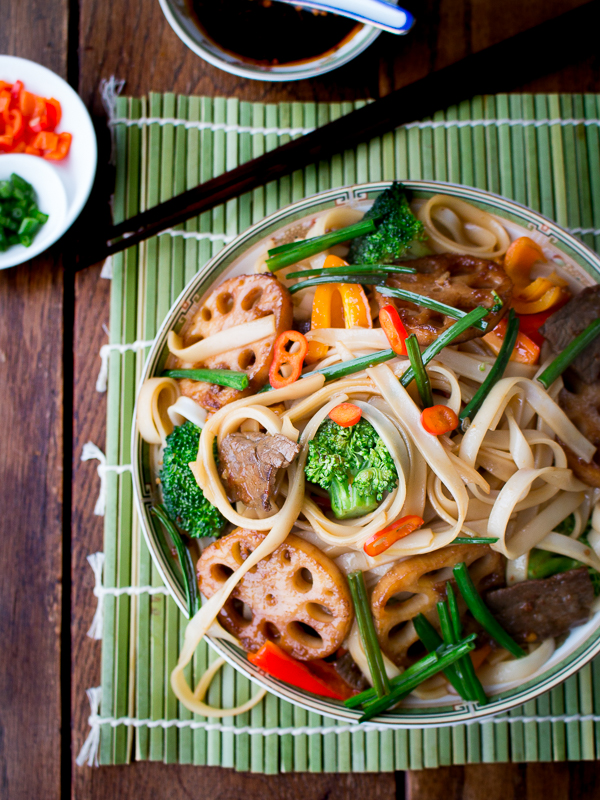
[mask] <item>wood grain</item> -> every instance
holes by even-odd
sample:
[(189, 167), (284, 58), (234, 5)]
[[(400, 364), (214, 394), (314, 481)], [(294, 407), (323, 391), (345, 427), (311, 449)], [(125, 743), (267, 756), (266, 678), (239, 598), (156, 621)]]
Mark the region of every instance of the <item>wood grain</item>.
[(91, 773), (85, 785), (73, 791), (73, 800), (149, 800), (153, 798), (164, 797), (170, 800), (190, 800), (194, 798), (206, 798), (212, 800), (264, 800), (269, 797), (275, 800), (359, 800), (364, 797), (373, 800), (396, 800), (402, 797), (402, 785), (397, 790), (395, 774), (389, 773), (381, 775), (369, 774), (354, 775), (318, 774), (303, 773), (272, 776), (258, 775), (214, 767), (170, 766), (152, 762), (145, 762), (122, 767), (106, 767)]
[(565, 763), (497, 764), (448, 767), (431, 770), (412, 771), (406, 774), (406, 800), (572, 800), (594, 800), (599, 796), (596, 782), (597, 766), (594, 762)]
[[(61, 633), (62, 527), (62, 269), (51, 257), (45, 257), (0, 273), (0, 401), (3, 416), (0, 453), (0, 549), (2, 553), (0, 585), (0, 798), (59, 797), (61, 745), (60, 637)], [(27, 768), (35, 759), (36, 769)]]
[[(0, 272), (0, 405), (3, 419), (0, 450), (0, 547), (1, 553), (0, 582), (0, 798), (61, 797), (61, 677), (63, 478), (63, 281), (59, 250), (55, 250), (19, 267)], [(67, 0), (10, 0), (2, 3), (2, 23), (0, 27), (0, 53), (36, 59), (65, 77), (67, 66)]]

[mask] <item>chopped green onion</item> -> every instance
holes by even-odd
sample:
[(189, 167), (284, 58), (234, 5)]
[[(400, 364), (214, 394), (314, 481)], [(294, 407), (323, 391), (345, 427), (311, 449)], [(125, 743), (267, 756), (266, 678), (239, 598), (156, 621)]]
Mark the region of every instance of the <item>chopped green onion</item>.
[(175, 370), (167, 370), (162, 373), (163, 376), (175, 379), (186, 379), (211, 383), (216, 385), (225, 386), (240, 390), (246, 389), (250, 383), (246, 373), (222, 369), (177, 369)]
[(383, 276), (378, 277), (372, 274), (350, 274), (346, 272), (342, 274), (332, 275), (330, 270), (326, 270), (323, 276), (313, 278), (300, 282), (289, 287), (290, 294), (296, 293), (304, 289), (326, 284), (338, 283), (353, 284), (376, 285), (383, 287), (387, 277)]
[[(438, 651), (440, 647), (444, 647), (444, 642), (436, 630), (426, 617), (420, 613), (413, 619), (413, 623), (418, 636), (425, 647), (430, 653)], [(444, 671), (444, 675), (459, 695), (463, 696), (464, 687), (462, 677), (453, 663)], [(469, 699), (464, 697), (462, 699)]]
[(381, 698), (390, 693), (390, 684), (386, 673), (382, 654), (375, 629), (362, 571), (358, 570), (348, 575), (348, 581), (354, 605), (357, 623), (361, 640), (377, 696)]
[(429, 378), (424, 366), (417, 338), (414, 333), (407, 337), (405, 341), (407, 353), (413, 370), (415, 374), (415, 379), (423, 408), (428, 408), (434, 405), (433, 400), (431, 386)]
[(466, 566), (464, 562), (454, 566), (453, 572), (458, 588), (470, 611), (473, 616), (496, 642), (518, 658), (527, 654), (501, 626), (489, 610), (478, 593)]
[[(460, 644), (446, 648), (440, 655), (439, 659), (436, 663), (413, 676), (405, 679), (405, 674), (401, 675), (389, 695), (379, 698), (367, 703), (363, 706), (364, 713), (358, 722), (364, 722), (396, 705), (399, 701), (420, 684), (434, 675), (448, 667), (473, 650), (475, 646), (473, 642), (475, 633), (464, 639)], [(430, 659), (431, 654), (423, 658)]]
[(158, 505), (151, 508), (151, 513), (159, 519), (169, 535), (175, 547), (182, 571), (185, 591), (188, 609), (188, 617), (191, 619), (200, 607), (199, 597), (197, 587), (194, 567), (190, 552), (183, 542), (179, 532), (169, 517), (163, 505)]
[(306, 377), (316, 374), (324, 374), (327, 381), (339, 379), (363, 370), (373, 367), (397, 357), (396, 353), (392, 349), (387, 349), (368, 355), (359, 357), (345, 362), (341, 362), (306, 374), (302, 377)]
[[(423, 657), (405, 670), (401, 675), (397, 676), (390, 681), (390, 685), (392, 690), (400, 680), (404, 680), (419, 674), (422, 670), (438, 663), (440, 659), (440, 652), (433, 652)], [(369, 688), (361, 693), (351, 697), (344, 701), (344, 705), (349, 708), (354, 708), (377, 699), (377, 695), (374, 688)], [(443, 647), (443, 642), (440, 641)]]
[[(457, 669), (461, 671), (464, 681), (466, 692), (469, 696), (467, 699), (475, 700), (481, 705), (486, 705), (488, 701), (485, 691), (479, 679), (476, 674), (471, 658), (467, 655), (460, 660), (456, 665)], [(457, 641), (462, 637), (462, 627), (456, 594), (451, 583), (447, 582), (446, 586), (449, 614), (454, 635)]]
[[(460, 638), (460, 635), (456, 633), (450, 616), (447, 603), (444, 601), (437, 603), (437, 608), (443, 640), (445, 646), (456, 645)], [(460, 686), (459, 693), (461, 697), (466, 700), (474, 700), (474, 695), (472, 689), (463, 669), (463, 659), (461, 659), (453, 665), (458, 678)]]
[(280, 246), (269, 251), (271, 257), (267, 259), (266, 264), (270, 271), (274, 272), (317, 254), (325, 250), (354, 238), (374, 232), (376, 228), (373, 219), (367, 219), (347, 227), (311, 239)]
[(500, 297), (496, 291), (492, 289), (491, 294), (494, 299), (494, 304), (490, 310), (491, 313), (496, 313), (500, 311), (503, 307), (503, 303)]
[(498, 542), (498, 537), (456, 537), (451, 543), (451, 545), (458, 544), (492, 544)]
[(585, 350), (600, 333), (600, 318), (591, 322), (584, 331), (575, 338), (549, 365), (537, 378), (547, 390), (554, 382), (567, 368), (576, 358), (579, 354)]
[(475, 416), (485, 399), (495, 384), (501, 379), (508, 364), (515, 345), (519, 329), (520, 322), (512, 307), (509, 312), (505, 336), (495, 362), (480, 387), (471, 400), (459, 414), (459, 418), (463, 423), (463, 429), (467, 426), (467, 422)]
[[(472, 326), (477, 327), (476, 323), (481, 320), (489, 313), (489, 310), (483, 307), (477, 307), (460, 319), (438, 336), (436, 340), (423, 351), (422, 356), (423, 365), (425, 366), (448, 345), (457, 337)], [(411, 367), (405, 371), (400, 380), (403, 387), (407, 388), (416, 375)]]
[[(379, 289), (380, 294), (398, 298), (407, 302), (411, 302), (424, 308), (429, 309), (458, 320), (465, 318), (468, 313), (458, 309), (417, 293), (393, 287), (385, 286)], [(472, 325), (480, 330), (485, 331), (488, 325), (478, 319)], [(486, 309), (486, 314), (490, 313), (490, 309)]]
[(413, 274), (417, 271), (413, 268), (393, 265), (377, 264), (371, 265), (353, 265), (305, 270), (289, 273), (285, 276), (286, 280), (290, 279), (318, 277), (330, 275), (336, 276), (347, 274), (362, 274), (369, 275), (373, 273), (377, 274), (382, 273), (396, 273)]

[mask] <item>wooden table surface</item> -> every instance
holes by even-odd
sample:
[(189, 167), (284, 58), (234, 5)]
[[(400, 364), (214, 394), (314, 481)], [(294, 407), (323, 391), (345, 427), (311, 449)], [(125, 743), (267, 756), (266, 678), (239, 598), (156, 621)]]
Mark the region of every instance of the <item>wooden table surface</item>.
[[(0, 52), (28, 58), (46, 65), (74, 85), (93, 114), (101, 147), (98, 176), (90, 203), (74, 229), (48, 253), (23, 266), (0, 272), (0, 405), (2, 424), (0, 462), (0, 793), (2, 800), (52, 800), (70, 795), (87, 800), (169, 797), (253, 800), (269, 796), (283, 800), (390, 800), (407, 796), (411, 800), (497, 800), (587, 800), (599, 796), (594, 784), (595, 764), (478, 765), (392, 774), (262, 776), (236, 773), (231, 770), (143, 762), (122, 767), (78, 768), (73, 761), (88, 732), (86, 688), (99, 683), (100, 645), (85, 636), (93, 615), (92, 578), (84, 557), (102, 548), (102, 520), (92, 514), (98, 487), (94, 463), (80, 464), (81, 445), (90, 439), (102, 446), (105, 434), (105, 396), (97, 394), (94, 387), (109, 309), (109, 282), (99, 278), (100, 265), (74, 274), (75, 255), (89, 227), (106, 218), (112, 177), (108, 164), (108, 136), (98, 92), (99, 79), (113, 75), (126, 80), (126, 93), (138, 96), (151, 90), (238, 97), (256, 101), (346, 99), (376, 97), (452, 61), (578, 5), (577, 0), (426, 0), (405, 2), (419, 20), (415, 31), (403, 40), (384, 34), (369, 50), (346, 67), (311, 81), (282, 84), (253, 82), (225, 74), (201, 61), (179, 41), (164, 19), (157, 0), (2, 0)], [(526, 91), (600, 92), (600, 59), (594, 57), (520, 88)]]

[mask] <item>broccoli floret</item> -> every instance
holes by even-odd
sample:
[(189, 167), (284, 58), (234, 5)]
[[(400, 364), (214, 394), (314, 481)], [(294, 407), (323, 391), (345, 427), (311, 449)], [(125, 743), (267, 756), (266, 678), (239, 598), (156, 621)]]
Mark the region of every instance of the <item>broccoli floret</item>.
[(305, 472), (306, 478), (329, 492), (333, 512), (338, 519), (352, 518), (362, 516), (374, 510), (382, 500), (385, 492), (391, 491), (397, 486), (398, 477), (395, 464), (383, 441), (369, 422), (363, 419), (351, 427), (342, 427), (328, 418), (320, 426), (314, 438), (309, 444), (309, 452)]
[(217, 508), (210, 504), (197, 484), (188, 464), (197, 458), (200, 434), (200, 429), (190, 421), (186, 421), (180, 426), (176, 426), (166, 440), (160, 477), (163, 492), (164, 504), (170, 517), (191, 537), (218, 536), (226, 526), (226, 521)]
[(377, 219), (377, 231), (352, 241), (348, 258), (351, 264), (371, 264), (390, 263), (402, 257), (417, 257), (429, 254), (430, 250), (424, 242), (427, 238), (423, 223), (417, 219), (411, 211), (405, 190), (401, 183), (395, 183), (376, 198), (373, 205), (365, 215), (364, 219)]

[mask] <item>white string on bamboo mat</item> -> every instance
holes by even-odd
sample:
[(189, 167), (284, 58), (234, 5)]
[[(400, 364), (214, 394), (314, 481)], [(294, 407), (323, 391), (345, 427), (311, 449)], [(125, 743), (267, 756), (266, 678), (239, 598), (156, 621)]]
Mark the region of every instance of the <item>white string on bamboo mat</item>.
[[(168, 118), (156, 117), (141, 117), (137, 119), (131, 119), (123, 117), (114, 117), (109, 120), (109, 126), (122, 125), (126, 127), (139, 127), (156, 124), (161, 126), (165, 125), (182, 126), (186, 129), (209, 130), (214, 132), (218, 131), (266, 135), (275, 134), (279, 136), (286, 135), (304, 135), (312, 132), (317, 129), (313, 127), (300, 128), (278, 127), (257, 127), (235, 124), (193, 121), (172, 117)], [(600, 126), (600, 119), (551, 118), (531, 120), (525, 119), (491, 118), (489, 119), (421, 121), (409, 123), (398, 127), (406, 130), (417, 129), (421, 130), (430, 129), (440, 129), (501, 126), (506, 125), (510, 127), (531, 127), (538, 128), (546, 126)]]
[[(95, 687), (87, 690), (91, 711), (88, 721), (90, 732), (75, 762), (80, 766), (87, 762), (89, 766), (98, 765), (97, 755), (100, 737), (100, 729), (102, 725), (109, 725), (114, 728), (122, 725), (137, 728), (171, 728), (213, 731), (232, 734), (236, 736), (243, 735), (280, 736), (325, 735), (364, 732), (384, 732), (392, 730), (409, 730), (415, 727), (407, 724), (397, 724), (357, 723), (331, 726), (263, 727), (241, 726), (237, 727), (204, 721), (172, 719), (166, 720), (139, 719), (131, 717), (102, 717), (98, 714), (101, 697), (101, 687)], [(507, 716), (496, 716), (481, 720), (473, 719), (462, 722), (447, 723), (437, 727), (454, 727), (491, 724), (546, 723), (600, 722), (600, 715), (588, 714), (552, 715), (550, 716), (529, 715)]]
[(103, 569), (105, 558), (104, 552), (97, 552), (87, 556), (87, 560), (93, 570), (95, 582), (93, 592), (97, 599), (97, 605), (91, 626), (87, 633), (88, 637), (98, 640), (102, 639), (104, 615), (104, 597), (108, 595), (116, 597), (125, 595), (132, 596), (139, 596), (143, 594), (156, 595), (170, 595), (167, 586), (153, 586), (149, 585), (143, 586), (109, 587), (105, 587), (103, 583)]
[(106, 500), (106, 472), (113, 471), (119, 474), (132, 470), (131, 465), (108, 465), (106, 462), (106, 456), (94, 442), (88, 442), (83, 445), (80, 461), (84, 461), (97, 459), (100, 462), (97, 468), (97, 472), (100, 479), (100, 487), (98, 497), (94, 509), (94, 514), (98, 516), (103, 516), (105, 512)]
[(101, 360), (101, 364), (96, 383), (96, 391), (101, 392), (107, 391), (108, 365), (110, 353), (115, 351), (121, 354), (130, 351), (138, 352), (153, 345), (155, 339), (146, 341), (139, 340), (129, 343), (119, 344), (115, 343), (103, 345), (100, 349), (99, 356)]

